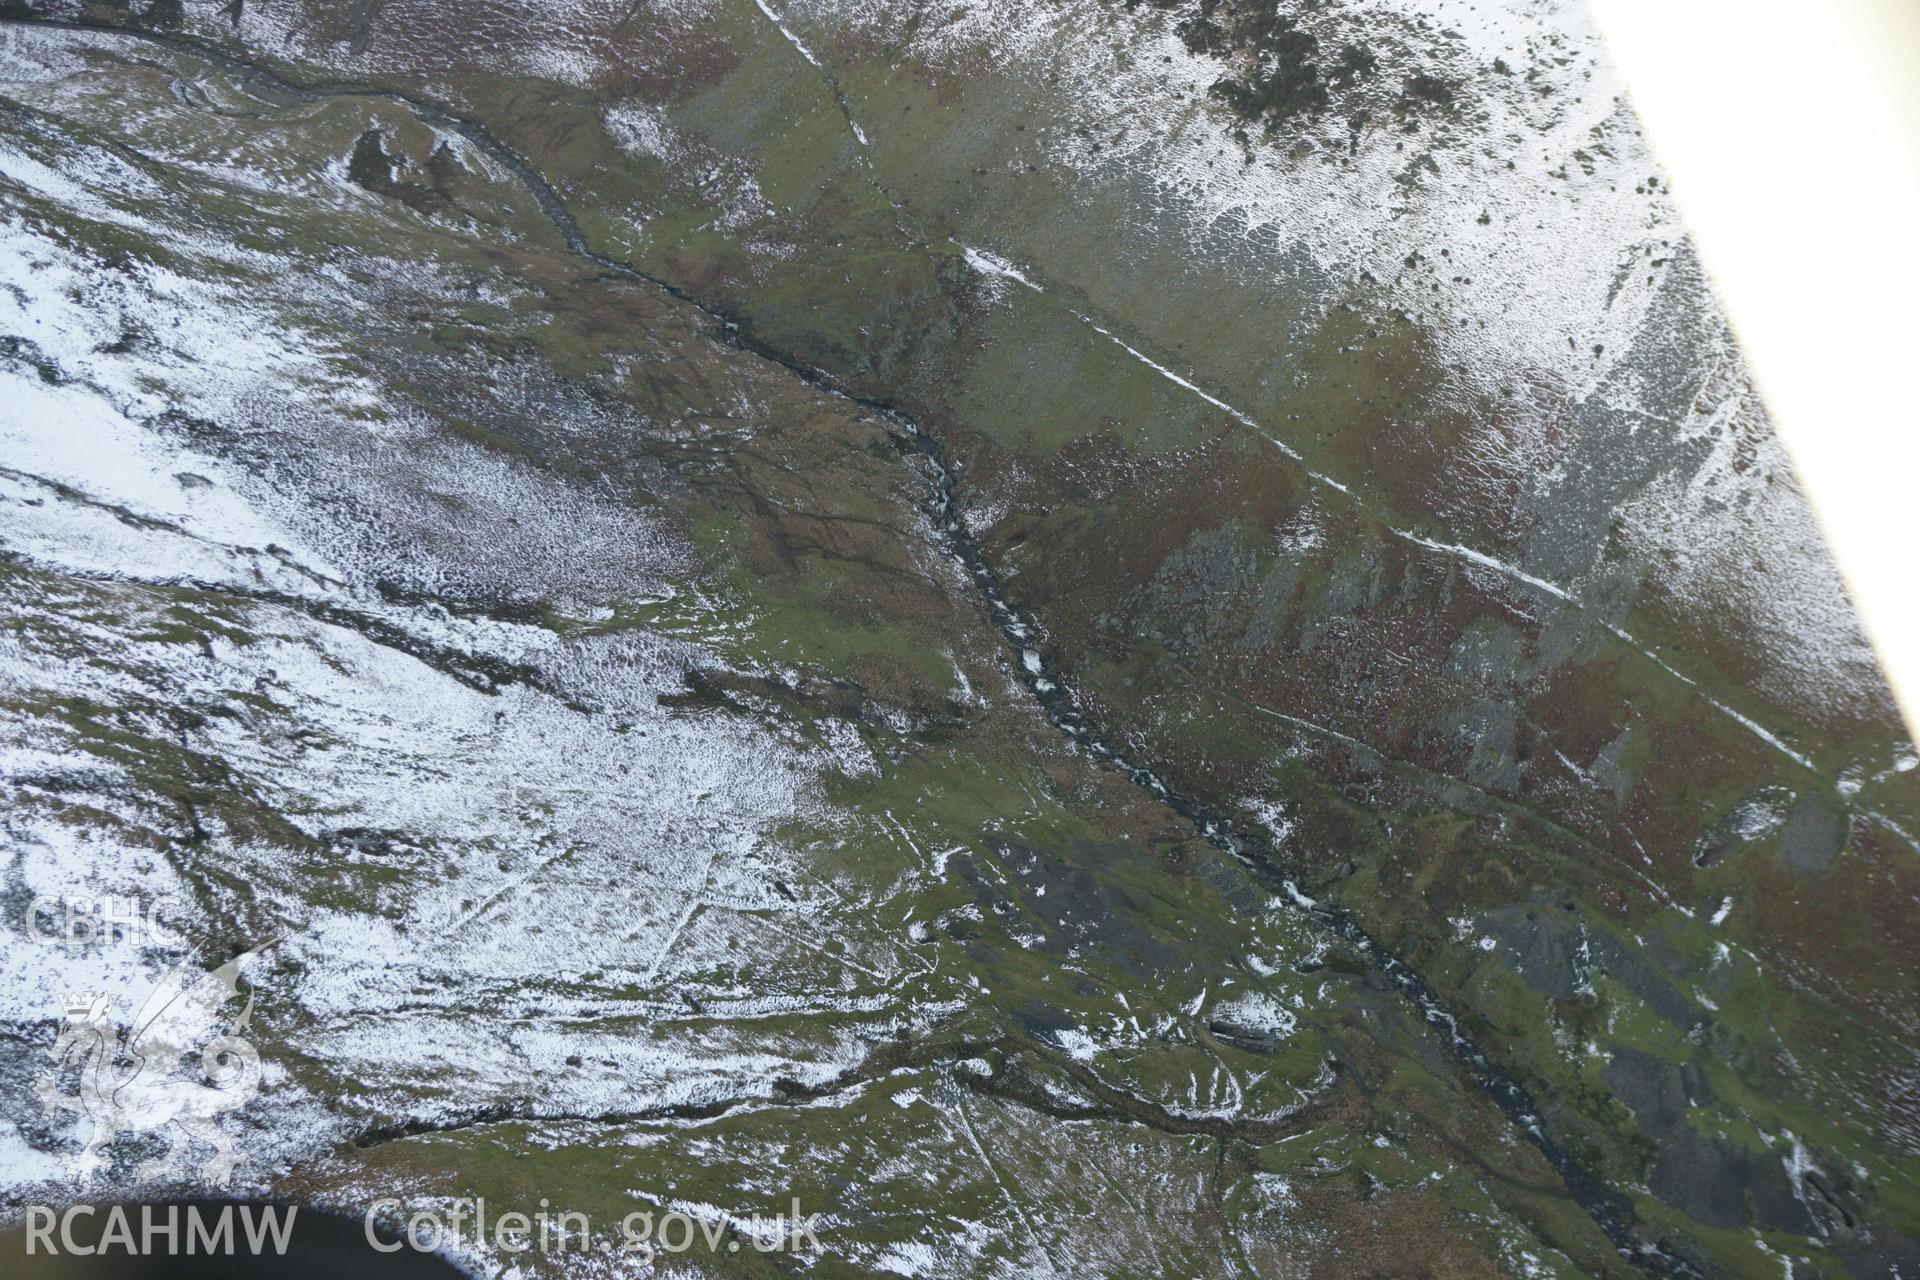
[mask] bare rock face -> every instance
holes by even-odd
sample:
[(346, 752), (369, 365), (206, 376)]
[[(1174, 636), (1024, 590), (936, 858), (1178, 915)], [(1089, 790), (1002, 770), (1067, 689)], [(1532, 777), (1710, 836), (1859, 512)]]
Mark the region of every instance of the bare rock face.
[[(77, 1059), (49, 1068), (49, 1047), (81, 1037), (63, 993), (111, 991), (126, 1017), (165, 973), (245, 956), (260, 1092), (232, 1115), (237, 1187), (320, 1208), (553, 1200), (596, 1224), (585, 1256), (466, 1241), (447, 1252), (474, 1273), (622, 1274), (625, 1214), (684, 1211), (720, 1233), (671, 1266), (755, 1274), (752, 1223), (799, 1203), (822, 1223), (800, 1267), (912, 1275), (1885, 1275), (1912, 1271), (1920, 1230), (1915, 961), (1907, 918), (1920, 882), (1920, 765), (1605, 55), (1577, 4), (825, 1), (105, 3), (0, 4), (0, 772), (7, 850), (0, 1196), (9, 1209), (175, 1189), (153, 1136), (118, 1135), (75, 1183)], [(50, 935), (79, 897), (168, 903), (161, 936)]]

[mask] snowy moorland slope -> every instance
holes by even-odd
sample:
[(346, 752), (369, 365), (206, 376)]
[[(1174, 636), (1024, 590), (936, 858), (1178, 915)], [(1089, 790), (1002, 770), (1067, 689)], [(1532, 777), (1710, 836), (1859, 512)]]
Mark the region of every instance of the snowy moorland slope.
[[(47, 944), (1, 933), (0, 1194), (9, 1208), (154, 1186), (154, 1142), (123, 1138), (90, 1184), (72, 1179), (75, 1128), (35, 1094), (72, 992), (139, 997), (175, 965), (245, 955), (262, 1090), (236, 1117), (242, 1188), (342, 1210), (549, 1197), (609, 1223), (635, 1208), (683, 1210), (742, 1234), (795, 1199), (819, 1214), (823, 1274), (1893, 1275), (1920, 1252), (1914, 957), (1918, 762), (1604, 57), (1577, 5), (692, 3), (13, 4), (0, 25), (0, 758), (9, 917), (75, 895), (172, 903), (177, 937)], [(505, 1257), (477, 1249), (458, 1262), (569, 1275), (752, 1270), (759, 1255)]]

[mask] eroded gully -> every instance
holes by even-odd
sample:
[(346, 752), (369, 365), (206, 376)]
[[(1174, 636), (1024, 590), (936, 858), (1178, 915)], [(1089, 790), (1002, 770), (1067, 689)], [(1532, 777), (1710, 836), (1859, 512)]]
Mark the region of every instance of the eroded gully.
[(722, 342), (780, 366), (809, 385), (884, 418), (929, 487), (927, 509), (936, 535), (972, 579), (992, 620), (1013, 650), (1015, 669), (1054, 725), (1091, 755), (1120, 772), (1184, 819), (1208, 844), (1230, 856), (1298, 911), (1340, 939), (1401, 994), (1445, 1044), (1467, 1078), (1488, 1097), (1558, 1173), (1569, 1194), (1627, 1261), (1650, 1274), (1687, 1280), (1705, 1280), (1698, 1266), (1647, 1238), (1628, 1200), (1589, 1172), (1545, 1131), (1531, 1094), (1464, 1032), (1441, 998), (1418, 973), (1371, 937), (1350, 912), (1306, 896), (1273, 858), (1272, 849), (1193, 798), (1177, 791), (1091, 719), (1074, 693), (1045, 664), (1039, 628), (1010, 604), (997, 571), (959, 517), (959, 480), (943, 445), (890, 402), (846, 391), (830, 373), (803, 364), (752, 334), (728, 312), (631, 263), (595, 251), (557, 191), (533, 165), (480, 124), (418, 95), (364, 83), (306, 83), (188, 36), (92, 22), (21, 16), (16, 6), (0, 4), (0, 25), (54, 29), (136, 41), (172, 49), (293, 100), (370, 99), (401, 105), (426, 124), (459, 135), (509, 171), (539, 206), (571, 254), (600, 268), (653, 286), (712, 320)]

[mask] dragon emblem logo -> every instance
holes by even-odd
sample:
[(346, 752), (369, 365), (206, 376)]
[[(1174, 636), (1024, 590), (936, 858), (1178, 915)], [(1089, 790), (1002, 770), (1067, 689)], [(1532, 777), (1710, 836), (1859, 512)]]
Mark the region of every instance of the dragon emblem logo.
[[(259, 1091), (261, 1067), (257, 1049), (241, 1035), (252, 1016), (253, 996), (230, 1022), (220, 1023), (227, 1005), (240, 995), (241, 970), (271, 942), (205, 972), (188, 963), (168, 973), (127, 1025), (113, 1016), (113, 998), (88, 992), (63, 995), (63, 1027), (49, 1052), (50, 1064), (36, 1081), (36, 1092), (48, 1116), (71, 1112), (92, 1124), (81, 1150), (68, 1158), (70, 1173), (85, 1180), (106, 1165), (105, 1147), (120, 1133), (159, 1131), (169, 1144), (159, 1156), (136, 1165), (132, 1175), (137, 1182), (185, 1177), (193, 1139), (213, 1149), (198, 1171), (208, 1184), (224, 1185), (245, 1158), (219, 1124), (219, 1117), (245, 1104)], [(196, 1059), (199, 1079), (194, 1079), (187, 1060)], [(61, 1085), (76, 1082), (78, 1088), (64, 1093)]]

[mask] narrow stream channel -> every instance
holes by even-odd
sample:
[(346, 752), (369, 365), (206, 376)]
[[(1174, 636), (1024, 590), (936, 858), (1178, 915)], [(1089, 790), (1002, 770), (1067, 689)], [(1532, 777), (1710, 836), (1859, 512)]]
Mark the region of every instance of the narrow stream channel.
[(1181, 816), (1212, 846), (1232, 856), (1302, 913), (1349, 944), (1375, 972), (1387, 978), (1438, 1033), (1477, 1086), (1517, 1125), (1560, 1175), (1571, 1198), (1583, 1208), (1626, 1259), (1655, 1274), (1687, 1280), (1705, 1280), (1702, 1272), (1690, 1262), (1637, 1235), (1637, 1216), (1625, 1199), (1594, 1177), (1542, 1129), (1535, 1104), (1526, 1089), (1499, 1068), (1459, 1028), (1456, 1018), (1419, 974), (1371, 937), (1349, 911), (1306, 896), (1273, 860), (1263, 844), (1239, 834), (1230, 822), (1169, 787), (1153, 769), (1135, 760), (1091, 723), (1072, 691), (1046, 670), (1036, 626), (1008, 604), (999, 578), (958, 517), (955, 475), (938, 443), (896, 415), (889, 415), (925, 459), (932, 476), (931, 516), (941, 537), (975, 582), (994, 621), (1013, 648), (1020, 677), (1056, 726), (1091, 754), (1115, 768)]
[(1461, 1031), (1454, 1016), (1420, 975), (1373, 939), (1347, 910), (1307, 897), (1272, 859), (1270, 850), (1197, 802), (1174, 791), (1149, 767), (1134, 759), (1088, 718), (1073, 693), (1045, 667), (1037, 627), (1008, 604), (1001, 580), (958, 517), (957, 477), (942, 445), (896, 408), (882, 401), (846, 392), (824, 371), (802, 365), (748, 335), (739, 322), (725, 312), (627, 261), (594, 252), (562, 198), (535, 168), (483, 126), (414, 95), (369, 85), (296, 83), (263, 66), (206, 45), (195, 38), (92, 22), (0, 14), (0, 25), (42, 27), (152, 43), (206, 62), (279, 96), (301, 101), (359, 98), (388, 101), (412, 111), (422, 122), (461, 136), (511, 172), (537, 202), (571, 253), (607, 271), (647, 283), (714, 320), (725, 343), (776, 364), (812, 386), (884, 417), (909, 455), (924, 465), (929, 486), (928, 513), (936, 533), (975, 582), (989, 614), (1012, 648), (1019, 676), (1057, 727), (1087, 752), (1118, 770), (1186, 820), (1211, 845), (1236, 859), (1301, 913), (1344, 941), (1402, 994), (1445, 1042), (1468, 1076), (1559, 1172), (1570, 1198), (1585, 1211), (1625, 1259), (1651, 1274), (1681, 1280), (1707, 1280), (1700, 1268), (1641, 1236), (1635, 1212), (1625, 1198), (1592, 1175), (1544, 1131), (1531, 1095)]

